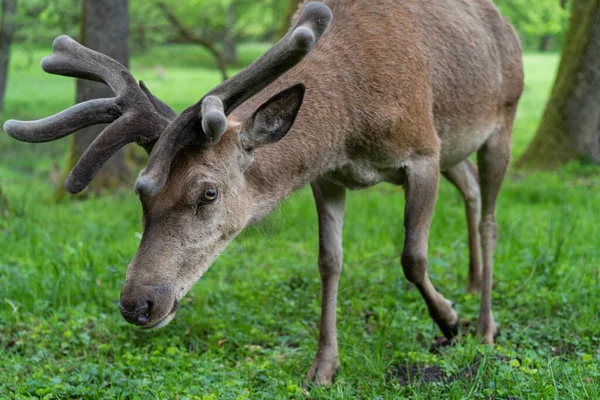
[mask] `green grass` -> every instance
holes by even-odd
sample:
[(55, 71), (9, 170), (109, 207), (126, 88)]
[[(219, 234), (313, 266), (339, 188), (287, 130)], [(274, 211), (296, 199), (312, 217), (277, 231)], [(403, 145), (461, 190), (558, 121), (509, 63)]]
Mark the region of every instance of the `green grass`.
[[(316, 349), (320, 285), (316, 263), (318, 246), (316, 216), (310, 192), (304, 189), (290, 198), (264, 223), (250, 228), (235, 240), (185, 299), (176, 319), (165, 329), (145, 333), (122, 321), (117, 304), (127, 264), (135, 252), (140, 236), (140, 207), (132, 190), (85, 201), (52, 202), (56, 171), (62, 163), (67, 140), (38, 146), (16, 143), (0, 135), (0, 182), (12, 205), (10, 217), (0, 222), (0, 398), (36, 397), (255, 399), (307, 398), (301, 385)], [(479, 298), (465, 293), (468, 266), (465, 221), (460, 195), (448, 184), (443, 182), (430, 237), (430, 275), (441, 292), (456, 302), (465, 326), (458, 344), (435, 356), (427, 351), (438, 333), (417, 290), (404, 279), (399, 261), (402, 241), (403, 194), (400, 188), (387, 185), (349, 194), (344, 235), (345, 261), (340, 287), (338, 332), (342, 369), (331, 389), (309, 388), (311, 399), (480, 398), (600, 398), (600, 259), (598, 211), (600, 184), (596, 167), (572, 165), (554, 174), (509, 174), (499, 202), (500, 237), (496, 254), (494, 309), (501, 331), (494, 349), (479, 345), (472, 336)], [(176, 65), (168, 62), (184, 49), (174, 47), (133, 59), (133, 72), (180, 112), (218, 82), (217, 71), (195, 67), (189, 60)], [(73, 85), (68, 78), (47, 76), (34, 65), (26, 66), (26, 53), (16, 49), (4, 117), (39, 118), (67, 107), (73, 99)], [(551, 85), (557, 62), (556, 55), (528, 55), (526, 92), (519, 111), (515, 134), (515, 154), (520, 154), (533, 135)], [(408, 383), (398, 381), (396, 371), (408, 365), (437, 367), (445, 376), (456, 376), (452, 382), (424, 382), (418, 376)], [(164, 77), (159, 80), (155, 65), (164, 65)], [(47, 53), (35, 50), (35, 58)]]

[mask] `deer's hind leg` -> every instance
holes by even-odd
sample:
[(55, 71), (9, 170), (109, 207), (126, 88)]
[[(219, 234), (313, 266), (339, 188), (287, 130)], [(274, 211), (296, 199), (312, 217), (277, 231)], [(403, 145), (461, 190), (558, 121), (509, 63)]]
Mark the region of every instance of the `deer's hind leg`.
[(512, 128), (516, 106), (507, 111), (505, 123), (487, 141), (477, 153), (482, 204), (482, 216), (480, 224), (480, 229), (483, 265), (483, 280), (480, 310), (477, 326), (477, 334), (485, 344), (493, 344), (497, 331), (492, 312), (492, 305), (491, 296), (492, 292), (493, 256), (497, 240), (498, 231), (495, 214), (496, 203), (503, 180), (509, 163), (512, 140)]
[(458, 189), (464, 199), (466, 214), (468, 231), (469, 251), (469, 275), (468, 292), (481, 292), (482, 284), (482, 270), (480, 252), (479, 225), (481, 217), (481, 198), (476, 166), (468, 159), (467, 159), (450, 169), (443, 172), (444, 177)]

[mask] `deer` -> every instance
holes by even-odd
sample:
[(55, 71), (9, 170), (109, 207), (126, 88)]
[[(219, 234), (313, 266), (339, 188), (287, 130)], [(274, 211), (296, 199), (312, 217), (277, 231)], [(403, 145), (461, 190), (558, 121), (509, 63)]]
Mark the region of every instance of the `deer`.
[[(459, 334), (459, 317), (452, 303), (434, 288), (427, 271), (429, 233), (441, 174), (459, 190), (465, 203), (469, 243), (469, 290), (482, 293), (476, 332), (482, 343), (493, 344), (497, 329), (492, 312), (493, 254), (497, 240), (496, 203), (510, 159), (513, 126), (517, 105), (524, 87), (521, 46), (515, 31), (490, 0), (379, 0), (328, 0), (302, 3), (287, 34), (267, 52), (229, 80), (218, 85), (179, 115), (115, 60), (86, 48), (65, 35), (53, 42), (53, 54), (42, 60), (41, 67), (48, 73), (103, 82), (112, 88), (115, 98), (90, 100), (38, 121), (7, 121), (3, 128), (12, 138), (27, 142), (53, 141), (92, 124), (109, 124), (85, 152), (66, 178), (65, 187), (75, 194), (85, 188), (109, 157), (126, 144), (135, 142), (149, 152), (148, 162), (134, 183), (143, 211), (141, 244), (127, 269), (118, 307), (125, 320), (144, 329), (164, 327), (173, 319), (182, 299), (234, 237), (247, 226), (263, 219), (292, 193), (310, 184), (316, 204), (319, 229), (318, 268), (323, 286), (317, 353), (305, 379), (314, 384), (330, 385), (340, 365), (336, 327), (336, 301), (342, 266), (342, 231), (346, 190), (366, 189), (384, 181), (405, 188), (404, 241), (400, 263), (406, 278), (420, 291), (431, 317), (446, 338), (453, 339)], [(477, 155), (477, 167), (468, 157)]]

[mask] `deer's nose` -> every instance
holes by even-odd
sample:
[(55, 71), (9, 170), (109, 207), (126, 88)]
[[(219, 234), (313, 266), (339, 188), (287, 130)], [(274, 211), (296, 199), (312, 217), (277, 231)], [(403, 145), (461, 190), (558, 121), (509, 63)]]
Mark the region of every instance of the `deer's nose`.
[(146, 325), (149, 322), (152, 309), (152, 301), (146, 300), (138, 300), (133, 302), (122, 302), (119, 304), (119, 308), (122, 315), (126, 321), (132, 324), (140, 326)]

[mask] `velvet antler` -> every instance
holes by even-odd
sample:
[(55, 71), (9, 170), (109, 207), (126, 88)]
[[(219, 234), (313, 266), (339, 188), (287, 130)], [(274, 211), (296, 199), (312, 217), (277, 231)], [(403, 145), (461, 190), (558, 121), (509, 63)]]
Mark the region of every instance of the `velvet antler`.
[(157, 195), (162, 189), (168, 177), (171, 163), (177, 152), (185, 146), (195, 144), (208, 148), (216, 143), (227, 128), (227, 116), (237, 107), (273, 82), (283, 74), (301, 61), (310, 51), (324, 34), (332, 19), (332, 11), (325, 5), (318, 2), (309, 2), (304, 8), (300, 17), (294, 27), (284, 37), (262, 56), (235, 76), (216, 87), (197, 103), (186, 110), (165, 130), (154, 147), (145, 170), (139, 175), (135, 186), (138, 193), (152, 197)]
[(110, 86), (116, 96), (114, 98), (90, 100), (76, 105), (53, 116), (35, 121), (24, 121), (8, 120), (4, 125), (4, 130), (12, 137), (18, 140), (28, 142), (46, 142), (61, 138), (88, 126), (106, 123), (112, 123), (94, 140), (68, 175), (64, 185), (69, 192), (76, 193), (84, 189), (94, 177), (106, 161), (123, 146), (131, 142), (146, 146), (154, 142), (176, 115), (168, 106), (153, 96), (140, 81), (141, 88), (126, 68), (113, 59), (83, 46), (67, 36), (58, 36), (53, 43), (53, 54), (42, 60), (41, 66), (44, 71), (49, 73), (102, 82)]

